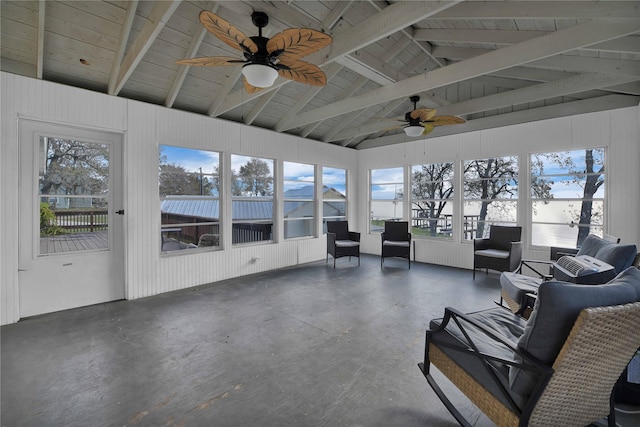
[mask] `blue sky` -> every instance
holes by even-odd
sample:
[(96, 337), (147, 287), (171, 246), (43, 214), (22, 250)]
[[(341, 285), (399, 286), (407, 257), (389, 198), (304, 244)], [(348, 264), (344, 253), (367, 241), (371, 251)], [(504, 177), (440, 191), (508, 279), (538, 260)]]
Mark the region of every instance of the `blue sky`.
[[(201, 167), (203, 173), (210, 174), (214, 172), (214, 167), (219, 164), (219, 153), (215, 152), (165, 145), (160, 145), (160, 155), (165, 156), (167, 163), (180, 165), (190, 172), (199, 172)], [(283, 169), (284, 169), (285, 189), (298, 188), (314, 182), (314, 165), (291, 162), (284, 162)], [(334, 188), (346, 196), (346, 170), (328, 167), (322, 167), (322, 184)], [(252, 157), (240, 155), (231, 155), (231, 170), (239, 171), (240, 167), (249, 162)], [(263, 159), (269, 165), (269, 169), (273, 175), (273, 159)]]

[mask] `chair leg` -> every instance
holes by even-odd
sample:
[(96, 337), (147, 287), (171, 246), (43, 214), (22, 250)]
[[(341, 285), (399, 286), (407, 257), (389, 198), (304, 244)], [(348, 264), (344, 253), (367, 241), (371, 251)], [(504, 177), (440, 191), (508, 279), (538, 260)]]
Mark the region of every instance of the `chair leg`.
[(462, 427), (472, 427), (472, 424), (469, 423), (455, 407), (450, 400), (449, 400), (430, 374), (425, 372), (422, 362), (420, 368), (422, 370), (429, 384), (443, 404), (451, 414)]

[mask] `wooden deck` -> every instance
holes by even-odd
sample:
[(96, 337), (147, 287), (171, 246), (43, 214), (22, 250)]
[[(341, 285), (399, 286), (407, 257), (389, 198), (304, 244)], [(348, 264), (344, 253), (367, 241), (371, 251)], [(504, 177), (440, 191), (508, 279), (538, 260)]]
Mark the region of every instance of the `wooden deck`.
[(40, 254), (45, 254), (71, 252), (89, 250), (95, 250), (108, 249), (108, 231), (96, 231), (98, 232), (75, 233), (49, 237), (40, 237)]

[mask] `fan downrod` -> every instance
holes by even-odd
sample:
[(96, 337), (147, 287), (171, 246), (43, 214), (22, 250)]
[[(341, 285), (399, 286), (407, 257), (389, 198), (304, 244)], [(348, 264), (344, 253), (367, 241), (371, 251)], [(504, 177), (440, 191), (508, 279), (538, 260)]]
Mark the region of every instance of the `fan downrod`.
[(417, 107), (417, 102), (419, 102), (421, 96), (415, 95), (409, 98), (412, 103), (413, 101), (414, 107), (414, 111)]

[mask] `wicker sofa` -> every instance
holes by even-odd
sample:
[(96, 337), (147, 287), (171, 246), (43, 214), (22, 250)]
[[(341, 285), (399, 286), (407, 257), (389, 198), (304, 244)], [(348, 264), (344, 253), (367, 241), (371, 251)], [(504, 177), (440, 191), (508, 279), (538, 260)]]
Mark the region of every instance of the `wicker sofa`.
[(613, 386), (640, 344), (640, 270), (630, 267), (606, 284), (595, 286), (549, 281), (540, 285), (532, 316), (527, 320), (502, 307), (466, 314), (447, 307), (443, 318), (432, 320), (427, 331), (424, 360), (419, 366), (434, 391), (462, 426), (470, 425), (443, 392), (432, 375), (433, 366), (437, 368), (498, 426), (583, 426), (609, 415), (609, 425), (616, 425), (611, 396)]

